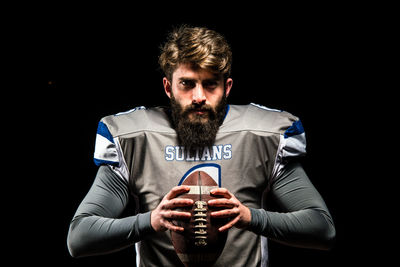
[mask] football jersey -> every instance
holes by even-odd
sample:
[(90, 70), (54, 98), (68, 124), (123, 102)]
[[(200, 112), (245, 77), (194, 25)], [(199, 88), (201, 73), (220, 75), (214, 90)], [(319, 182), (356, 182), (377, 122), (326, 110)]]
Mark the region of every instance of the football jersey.
[[(120, 178), (128, 182), (132, 195), (136, 198), (139, 214), (155, 209), (162, 199), (174, 186), (179, 185), (194, 171), (205, 171), (221, 187), (228, 188), (246, 207), (259, 209), (265, 206), (263, 195), (268, 192), (269, 185), (280, 172), (288, 158), (304, 155), (306, 145), (304, 129), (299, 119), (288, 112), (270, 109), (253, 103), (248, 105), (228, 105), (226, 116), (218, 132), (213, 146), (194, 151), (188, 151), (178, 143), (177, 134), (172, 126), (167, 108), (161, 107), (148, 108), (139, 107), (126, 112), (105, 117), (99, 122), (94, 157), (96, 165), (109, 164)], [(250, 231), (234, 228), (228, 231), (227, 243), (215, 266), (255, 266), (266, 265), (268, 260), (267, 239)], [(137, 254), (144, 266), (172, 266), (179, 261), (171, 242), (169, 230), (144, 239), (136, 244)]]

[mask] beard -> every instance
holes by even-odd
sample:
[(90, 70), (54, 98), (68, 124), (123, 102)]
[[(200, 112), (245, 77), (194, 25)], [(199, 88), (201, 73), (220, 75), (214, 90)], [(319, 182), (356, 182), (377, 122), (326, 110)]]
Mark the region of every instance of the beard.
[[(214, 145), (216, 136), (220, 126), (224, 119), (226, 114), (227, 100), (225, 93), (222, 98), (215, 108), (209, 105), (201, 104), (193, 104), (183, 107), (172, 95), (170, 100), (172, 121), (178, 137), (178, 141), (179, 145), (184, 146), (186, 151), (193, 152), (198, 149), (202, 149), (205, 147), (211, 147)], [(200, 114), (196, 113), (200, 111)]]

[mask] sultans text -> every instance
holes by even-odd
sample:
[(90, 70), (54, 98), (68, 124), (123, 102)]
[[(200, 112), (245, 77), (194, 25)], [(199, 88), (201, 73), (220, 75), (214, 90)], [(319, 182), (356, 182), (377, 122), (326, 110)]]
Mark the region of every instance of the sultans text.
[(192, 152), (185, 150), (185, 147), (181, 146), (165, 146), (165, 160), (170, 161), (209, 161), (224, 160), (228, 160), (232, 158), (232, 144), (227, 144), (225, 145), (215, 145), (211, 147), (207, 147), (200, 149), (198, 149)]

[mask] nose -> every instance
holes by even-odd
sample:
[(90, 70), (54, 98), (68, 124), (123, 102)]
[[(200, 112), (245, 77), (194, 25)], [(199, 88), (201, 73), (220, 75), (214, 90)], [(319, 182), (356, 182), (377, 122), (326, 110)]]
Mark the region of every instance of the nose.
[(204, 104), (206, 100), (206, 98), (203, 86), (201, 85), (197, 85), (193, 90), (192, 103), (200, 104)]

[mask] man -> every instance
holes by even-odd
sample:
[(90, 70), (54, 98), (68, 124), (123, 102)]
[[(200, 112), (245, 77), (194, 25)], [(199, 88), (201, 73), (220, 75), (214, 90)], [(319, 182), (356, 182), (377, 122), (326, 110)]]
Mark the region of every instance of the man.
[[(218, 230), (228, 232), (227, 244), (214, 266), (266, 266), (268, 262), (267, 238), (290, 245), (328, 250), (335, 236), (333, 221), (325, 204), (296, 159), (305, 154), (305, 136), (303, 128), (298, 118), (288, 113), (253, 104), (242, 106), (226, 104), (234, 81), (230, 78), (231, 50), (225, 39), (220, 34), (206, 28), (182, 27), (171, 33), (158, 61), (165, 74), (163, 81), (165, 91), (171, 102), (171, 108), (149, 108), (139, 107), (132, 110), (103, 118), (99, 123), (94, 156), (95, 163), (100, 166), (94, 184), (79, 207), (71, 223), (68, 238), (68, 245), (71, 255), (76, 257), (108, 253), (136, 244), (137, 264), (141, 266), (182, 266), (170, 240), (170, 231), (182, 232), (183, 228), (176, 225), (171, 221), (190, 218), (190, 213), (176, 210), (193, 204), (193, 200), (175, 197), (188, 191), (189, 187), (180, 185), (194, 170), (201, 170), (209, 174), (220, 186), (210, 193), (221, 198), (207, 202), (210, 207), (224, 208), (210, 215), (215, 218), (227, 218), (227, 223)], [(134, 199), (137, 207), (136, 215), (123, 218), (119, 218), (129, 199)], [(281, 213), (264, 210), (266, 195), (271, 196), (281, 208)]]

